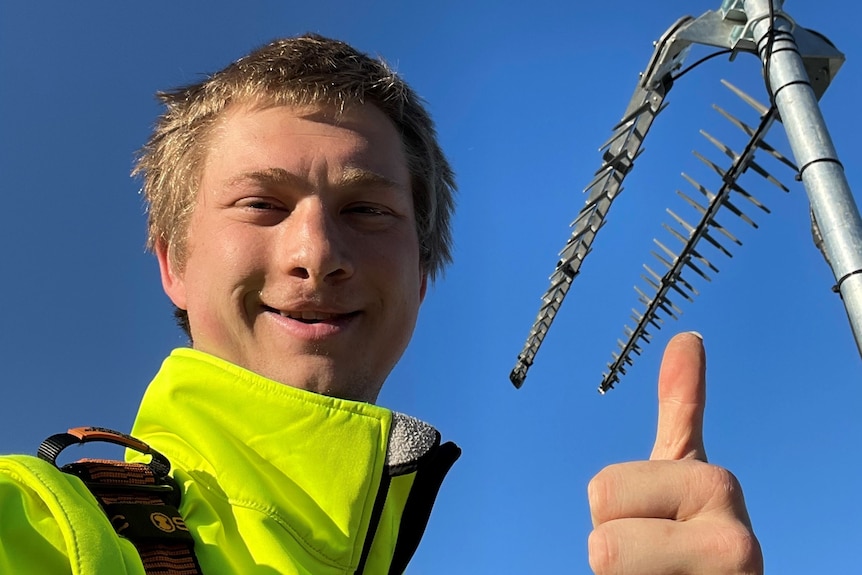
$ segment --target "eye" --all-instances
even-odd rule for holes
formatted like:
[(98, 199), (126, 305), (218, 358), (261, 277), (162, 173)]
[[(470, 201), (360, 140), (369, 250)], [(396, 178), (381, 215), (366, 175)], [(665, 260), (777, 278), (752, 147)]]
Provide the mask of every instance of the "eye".
[(260, 212), (283, 211), (287, 210), (286, 206), (279, 200), (265, 197), (246, 197), (238, 200), (235, 204), (238, 207), (244, 210), (252, 212)]
[(356, 206), (348, 209), (348, 212), (357, 214), (376, 215), (386, 215), (388, 212), (384, 209), (380, 207), (374, 206)]
[(395, 226), (399, 225), (402, 219), (389, 205), (377, 203), (355, 203), (345, 206), (342, 210), (342, 215), (353, 229), (361, 231), (378, 233), (391, 229)]
[(389, 208), (383, 205), (377, 204), (363, 204), (352, 204), (345, 209), (346, 213), (351, 214), (373, 216), (384, 216), (393, 215), (393, 211)]
[(258, 210), (265, 211), (270, 210), (279, 209), (279, 206), (272, 202), (260, 199), (253, 199), (244, 203), (243, 207), (249, 208), (254, 210)]
[(290, 209), (283, 203), (277, 199), (265, 197), (253, 196), (242, 198), (235, 202), (234, 206), (236, 210), (236, 217), (242, 220), (256, 225), (269, 226), (275, 225), (290, 215)]

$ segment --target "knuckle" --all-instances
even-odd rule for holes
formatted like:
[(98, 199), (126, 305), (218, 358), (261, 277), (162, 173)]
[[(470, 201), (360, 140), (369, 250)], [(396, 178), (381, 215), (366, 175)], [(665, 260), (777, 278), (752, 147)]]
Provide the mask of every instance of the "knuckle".
[(715, 539), (715, 548), (710, 551), (724, 558), (729, 573), (733, 573), (749, 575), (761, 575), (763, 571), (763, 559), (760, 545), (753, 531), (738, 523), (715, 532), (720, 536)]
[(588, 538), (588, 556), (590, 568), (597, 575), (609, 575), (615, 572), (615, 567), (618, 563), (619, 551), (618, 546), (616, 546), (610, 530), (604, 526), (600, 526), (591, 532)]
[(733, 473), (725, 468), (713, 465), (706, 465), (701, 467), (701, 480), (703, 485), (712, 495), (713, 503), (717, 506), (724, 506), (733, 505), (742, 500), (742, 491), (740, 483)]
[(604, 468), (595, 476), (590, 481), (587, 488), (589, 505), (594, 517), (600, 519), (608, 516), (612, 503), (615, 499), (614, 494), (617, 489), (617, 477), (616, 466), (612, 465)]
[(738, 489), (738, 482), (732, 472), (725, 468), (717, 466), (712, 466), (714, 484), (718, 487), (722, 488), (725, 492), (730, 492)]

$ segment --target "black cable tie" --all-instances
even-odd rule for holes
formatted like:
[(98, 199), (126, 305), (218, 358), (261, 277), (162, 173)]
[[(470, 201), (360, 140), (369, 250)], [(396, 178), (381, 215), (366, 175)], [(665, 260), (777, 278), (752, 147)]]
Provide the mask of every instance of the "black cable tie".
[(814, 164), (822, 162), (827, 162), (836, 164), (844, 170), (844, 166), (838, 159), (834, 158), (819, 158), (810, 161), (800, 167), (797, 173), (796, 180), (801, 182), (804, 171), (809, 167)]
[(832, 291), (840, 294), (840, 289), (843, 282), (853, 275), (862, 274), (862, 269), (858, 269), (848, 273), (841, 277), (837, 282), (832, 288)]
[(811, 87), (810, 81), (804, 80), (796, 80), (787, 83), (781, 86), (776, 90), (772, 94), (772, 98), (774, 102), (777, 98), (778, 94), (784, 89), (791, 86), (798, 85), (803, 85)]
[(770, 29), (757, 41), (756, 46), (758, 50), (762, 50), (763, 48), (762, 44), (769, 43), (770, 41), (775, 42), (776, 40), (790, 43), (797, 45), (795, 37), (792, 32), (781, 30), (770, 27)]

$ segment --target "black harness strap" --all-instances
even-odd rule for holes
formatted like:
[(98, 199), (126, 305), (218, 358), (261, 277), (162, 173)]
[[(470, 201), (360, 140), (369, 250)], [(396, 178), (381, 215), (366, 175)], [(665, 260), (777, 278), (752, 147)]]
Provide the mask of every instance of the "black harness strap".
[(60, 470), (81, 479), (98, 501), (118, 535), (129, 540), (137, 548), (147, 575), (203, 575), (194, 552), (194, 541), (179, 511), (180, 489), (169, 475), (170, 463), (164, 456), (133, 437), (112, 430), (92, 428), (71, 428), (67, 433), (57, 434), (46, 439), (39, 448), (38, 456), (56, 466), (57, 455), (69, 445), (104, 440), (153, 456), (149, 463), (127, 463), (109, 460), (85, 459), (63, 466)]

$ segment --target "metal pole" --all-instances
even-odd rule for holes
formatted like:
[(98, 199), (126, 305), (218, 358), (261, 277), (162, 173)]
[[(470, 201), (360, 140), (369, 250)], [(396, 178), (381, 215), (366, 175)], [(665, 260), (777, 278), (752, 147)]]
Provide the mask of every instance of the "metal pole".
[[(823, 241), (822, 250), (836, 278), (836, 285), (843, 300), (860, 354), (862, 354), (862, 222), (843, 169), (831, 140), (793, 35), (793, 25), (782, 10), (784, 0), (744, 0), (745, 12), (766, 71), (773, 98), (783, 123), (808, 196), (815, 224), (818, 228)], [(770, 1), (773, 7), (774, 22), (770, 17)]]

